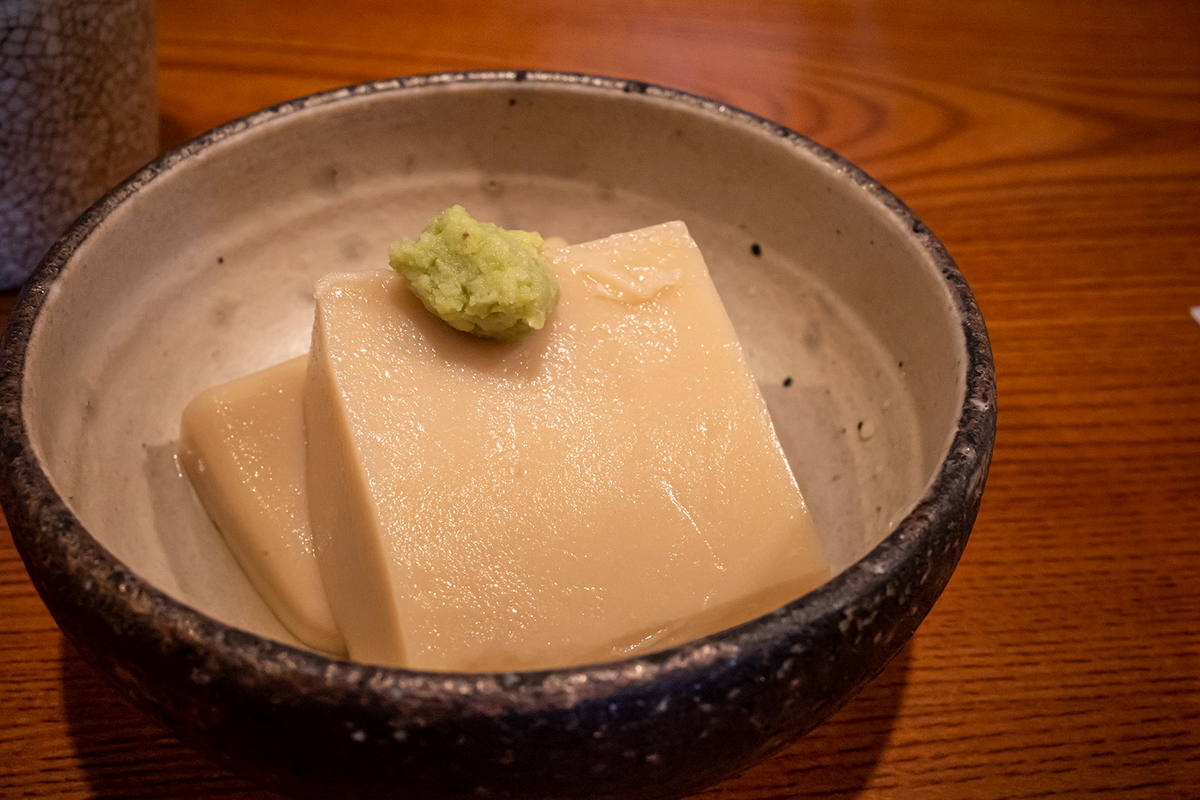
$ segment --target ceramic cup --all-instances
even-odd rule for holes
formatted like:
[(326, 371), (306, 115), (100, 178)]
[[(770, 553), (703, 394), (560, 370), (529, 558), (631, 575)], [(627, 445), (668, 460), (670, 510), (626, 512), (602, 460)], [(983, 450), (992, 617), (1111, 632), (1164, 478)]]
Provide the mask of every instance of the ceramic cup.
[(19, 286), (66, 227), (95, 200), (158, 150), (158, 129), (155, 70), (154, 3), (150, 0), (4, 0), (0, 5), (0, 290)]

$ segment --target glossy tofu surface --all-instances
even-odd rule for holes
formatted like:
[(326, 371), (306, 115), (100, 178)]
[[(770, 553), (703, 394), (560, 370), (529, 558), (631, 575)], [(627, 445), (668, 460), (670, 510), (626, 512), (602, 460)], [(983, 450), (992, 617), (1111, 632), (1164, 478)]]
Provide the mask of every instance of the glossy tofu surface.
[(541, 668), (612, 659), (677, 643), (756, 617), (803, 594), (830, 576), (827, 564), (753, 378), (699, 252), (680, 222), (552, 251), (563, 299), (544, 330), (515, 345), (481, 340), (455, 330), (426, 312), (391, 271), (328, 276), (317, 287), (317, 309), (305, 393), (309, 503), (318, 559), (332, 610), (353, 658), (370, 662), (442, 670), (500, 670)]
[(345, 654), (345, 645), (330, 612), (316, 560), (308, 514), (305, 472), (305, 441), (302, 398), (307, 358), (300, 357), (204, 391), (186, 407), (181, 421), (180, 460), (203, 505), (253, 585), (285, 627), (305, 644), (335, 654)]

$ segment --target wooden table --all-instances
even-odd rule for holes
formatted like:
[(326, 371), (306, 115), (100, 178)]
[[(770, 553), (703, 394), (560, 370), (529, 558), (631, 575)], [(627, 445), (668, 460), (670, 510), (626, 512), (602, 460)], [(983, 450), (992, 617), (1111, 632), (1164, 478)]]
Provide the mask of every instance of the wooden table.
[[(972, 540), (951, 584), (908, 647), (876, 682), (809, 737), (705, 795), (715, 798), (852, 797), (1200, 797), (1200, 325), (1188, 313), (1200, 303), (1200, 5), (1192, 2), (869, 0), (854, 2), (648, 0), (423, 2), (284, 0), (162, 0), (159, 14), (163, 143), (169, 148), (227, 119), (296, 95), (362, 80), (438, 70), (513, 67), (552, 68), (633, 77), (713, 96), (786, 123), (852, 159), (903, 197), (943, 240), (973, 286), (991, 332), (999, 378), (1000, 426), (992, 472)], [(127, 706), (66, 644), (30, 585), (6, 529), (0, 536), (0, 794), (6, 796), (267, 797), (209, 765)]]

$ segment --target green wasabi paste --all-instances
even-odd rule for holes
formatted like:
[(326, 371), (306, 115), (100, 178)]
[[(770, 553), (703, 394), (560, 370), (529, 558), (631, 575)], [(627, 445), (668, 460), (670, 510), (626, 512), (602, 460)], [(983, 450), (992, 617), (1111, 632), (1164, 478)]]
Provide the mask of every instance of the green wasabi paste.
[(463, 207), (456, 205), (433, 217), (415, 242), (409, 239), (389, 245), (389, 262), (427, 309), (455, 328), (482, 337), (513, 341), (541, 328), (560, 298), (558, 282), (540, 251), (544, 239), (537, 233), (505, 229), (473, 219)]

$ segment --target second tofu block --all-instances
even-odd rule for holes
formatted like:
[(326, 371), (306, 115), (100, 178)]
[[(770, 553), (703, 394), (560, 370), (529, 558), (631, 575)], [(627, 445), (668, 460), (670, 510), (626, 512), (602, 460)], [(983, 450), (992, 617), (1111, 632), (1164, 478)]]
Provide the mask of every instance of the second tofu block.
[(434, 670), (502, 670), (544, 668), (604, 660), (685, 641), (750, 619), (794, 599), (829, 577), (828, 567), (762, 400), (700, 254), (682, 223), (670, 223), (552, 252), (563, 299), (545, 329), (516, 345), (481, 340), (452, 329), (426, 311), (391, 271), (330, 276), (320, 282), (305, 396), (309, 496), (314, 538), (329, 602), (353, 659)]
[(277, 617), (302, 643), (335, 654), (345, 654), (345, 646), (329, 608), (313, 548), (305, 486), (305, 444), (303, 396), (307, 358), (300, 357), (204, 391), (187, 406), (181, 420), (180, 459), (202, 503), (252, 584)]

